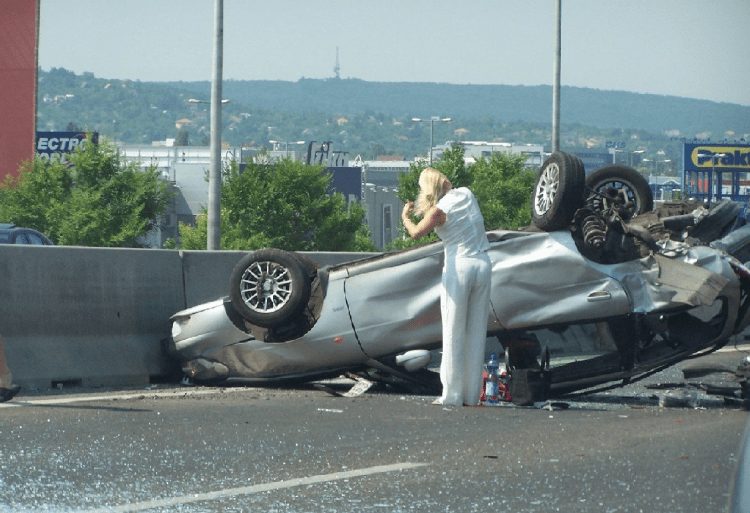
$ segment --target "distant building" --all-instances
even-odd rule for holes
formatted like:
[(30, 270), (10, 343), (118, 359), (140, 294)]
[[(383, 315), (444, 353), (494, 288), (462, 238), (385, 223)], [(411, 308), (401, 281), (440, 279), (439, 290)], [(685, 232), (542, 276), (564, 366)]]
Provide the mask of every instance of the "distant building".
[(398, 196), (399, 175), (409, 171), (411, 162), (406, 161), (384, 160), (364, 161), (357, 159), (351, 162), (349, 166), (360, 166), (362, 170), (362, 196), (366, 212), (366, 221), (371, 232), (373, 242), (377, 248), (382, 250), (395, 238), (399, 235), (400, 215), (403, 205)]
[(3, 13), (0, 17), (0, 31), (2, 42), (2, 50), (0, 54), (0, 110), (2, 117), (0, 124), (0, 179), (18, 174), (21, 164), (34, 158), (37, 81), (37, 64), (39, 5), (39, 0), (4, 0), (2, 6)]
[(444, 152), (449, 149), (454, 145), (460, 145), (464, 150), (464, 158), (468, 165), (482, 159), (490, 159), (494, 153), (505, 153), (515, 155), (522, 155), (526, 156), (526, 166), (532, 168), (539, 168), (544, 160), (544, 150), (543, 145), (531, 144), (522, 144), (502, 142), (470, 141), (449, 141), (444, 144), (433, 147), (433, 161), (439, 160)]
[(591, 150), (577, 150), (573, 152), (583, 163), (586, 174), (589, 174), (605, 166), (613, 164), (615, 155), (606, 151), (600, 150), (601, 151)]
[(293, 161), (304, 161), (306, 149), (304, 148), (305, 141), (283, 141), (271, 140), (272, 148), (268, 155), (270, 161), (275, 162), (285, 159), (289, 159)]
[[(118, 149), (121, 156), (128, 162), (134, 162), (144, 169), (154, 166), (164, 180), (169, 182), (173, 188), (174, 195), (172, 204), (159, 224), (159, 228), (148, 237), (150, 246), (161, 247), (167, 239), (178, 240), (178, 223), (193, 225), (196, 217), (207, 206), (208, 196), (208, 175), (211, 159), (210, 148), (206, 146), (173, 146), (173, 138), (163, 142), (157, 142), (150, 145), (141, 145), (119, 144)], [(245, 161), (242, 148), (230, 148), (222, 151), (222, 165), (227, 165), (234, 160), (238, 162)]]
[[(210, 146), (174, 146), (174, 139), (169, 139), (146, 145), (119, 144), (118, 150), (122, 158), (127, 162), (135, 163), (143, 169), (153, 167), (158, 171), (163, 179), (171, 184), (174, 193), (173, 201), (163, 219), (159, 221), (158, 228), (147, 236), (147, 244), (152, 247), (162, 247), (167, 239), (179, 240), (178, 223), (193, 225), (197, 216), (207, 207), (208, 195), (208, 174), (211, 162)], [(362, 188), (361, 167), (327, 166), (332, 175), (332, 187), (334, 191), (343, 193), (348, 202), (360, 202), (362, 197)], [(258, 157), (256, 150), (236, 147), (222, 149), (222, 166), (227, 166), (233, 161), (237, 162), (241, 169), (249, 159)], [(271, 163), (287, 157), (285, 149), (261, 154)], [(303, 152), (297, 152), (294, 159), (290, 148), (288, 159), (301, 160)]]

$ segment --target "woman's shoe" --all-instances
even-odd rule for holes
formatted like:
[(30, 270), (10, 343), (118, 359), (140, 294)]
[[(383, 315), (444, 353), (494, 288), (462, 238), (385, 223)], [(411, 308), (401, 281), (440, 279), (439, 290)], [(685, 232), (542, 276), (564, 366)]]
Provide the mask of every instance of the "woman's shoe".
[(17, 385), (14, 385), (10, 388), (6, 388), (0, 387), (0, 402), (6, 402), (10, 400), (19, 392), (21, 387)]

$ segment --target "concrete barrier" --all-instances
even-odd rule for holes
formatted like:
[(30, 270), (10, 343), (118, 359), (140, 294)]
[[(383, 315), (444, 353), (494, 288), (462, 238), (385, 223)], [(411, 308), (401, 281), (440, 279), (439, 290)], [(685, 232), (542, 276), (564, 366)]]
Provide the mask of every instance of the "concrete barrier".
[[(88, 386), (141, 384), (175, 378), (176, 366), (162, 351), (162, 343), (170, 334), (169, 316), (184, 308), (227, 295), (231, 270), (244, 253), (240, 251), (188, 251), (66, 247), (62, 246), (47, 247), (0, 245), (0, 332), (6, 339), (6, 355), (16, 383), (29, 388), (44, 388), (67, 384)], [(306, 253), (309, 257), (323, 265), (332, 265), (364, 256), (356, 253)]]

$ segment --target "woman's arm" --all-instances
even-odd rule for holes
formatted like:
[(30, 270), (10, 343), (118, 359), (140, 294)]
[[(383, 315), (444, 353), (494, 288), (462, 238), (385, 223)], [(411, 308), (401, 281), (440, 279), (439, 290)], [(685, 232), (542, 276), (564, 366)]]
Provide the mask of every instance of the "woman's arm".
[(404, 227), (409, 235), (414, 239), (422, 237), (428, 234), (437, 226), (444, 224), (446, 217), (445, 213), (436, 207), (430, 208), (419, 222), (415, 224), (409, 217), (413, 208), (413, 202), (407, 202), (404, 206), (401, 217)]

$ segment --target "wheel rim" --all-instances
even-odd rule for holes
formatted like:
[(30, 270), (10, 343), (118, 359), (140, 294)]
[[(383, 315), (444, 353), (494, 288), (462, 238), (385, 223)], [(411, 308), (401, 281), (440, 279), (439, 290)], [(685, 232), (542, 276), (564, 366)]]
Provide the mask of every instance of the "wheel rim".
[(291, 276), (288, 269), (274, 262), (268, 261), (253, 262), (244, 272), (240, 284), (240, 291), (242, 299), (249, 309), (261, 313), (268, 313), (278, 311), (289, 301), (293, 287)]
[(549, 211), (552, 206), (560, 184), (560, 169), (556, 163), (551, 163), (544, 168), (541, 174), (535, 191), (534, 208), (537, 215), (542, 215)]
[[(626, 197), (627, 201), (633, 205), (631, 209), (628, 209), (633, 213), (639, 213), (642, 206), (640, 203), (636, 190), (632, 183), (624, 180), (613, 180), (609, 181), (605, 181), (595, 185), (593, 188), (596, 192), (603, 193), (608, 189), (615, 189), (618, 193), (622, 191)], [(592, 201), (594, 208), (601, 211), (608, 208), (607, 200), (599, 196), (594, 196)]]

